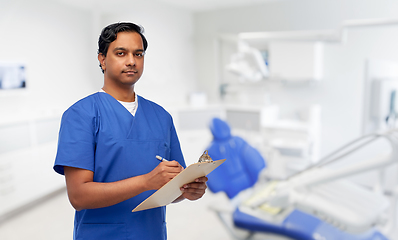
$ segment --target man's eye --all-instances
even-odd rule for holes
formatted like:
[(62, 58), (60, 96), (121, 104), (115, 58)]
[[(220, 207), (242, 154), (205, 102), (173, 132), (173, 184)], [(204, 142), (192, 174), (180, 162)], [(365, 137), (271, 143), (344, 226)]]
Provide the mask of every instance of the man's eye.
[(135, 56), (138, 57), (143, 57), (143, 53), (136, 53)]
[(119, 56), (123, 56), (125, 54), (122, 52), (118, 52), (117, 55)]

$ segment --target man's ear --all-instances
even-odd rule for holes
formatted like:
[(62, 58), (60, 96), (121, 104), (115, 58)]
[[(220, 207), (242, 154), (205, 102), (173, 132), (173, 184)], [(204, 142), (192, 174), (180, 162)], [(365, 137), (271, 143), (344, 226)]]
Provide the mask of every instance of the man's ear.
[(98, 59), (100, 63), (102, 70), (104, 71), (106, 70), (105, 59), (106, 57), (101, 53), (98, 54)]

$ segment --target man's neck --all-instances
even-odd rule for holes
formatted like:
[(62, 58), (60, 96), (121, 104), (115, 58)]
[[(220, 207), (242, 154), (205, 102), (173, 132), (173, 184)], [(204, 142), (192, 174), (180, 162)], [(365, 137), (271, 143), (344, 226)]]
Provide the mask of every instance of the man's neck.
[(123, 89), (117, 88), (117, 89), (109, 87), (105, 85), (104, 85), (102, 89), (107, 93), (109, 94), (117, 100), (125, 102), (133, 102), (135, 101), (135, 97), (134, 86), (133, 86), (130, 88)]

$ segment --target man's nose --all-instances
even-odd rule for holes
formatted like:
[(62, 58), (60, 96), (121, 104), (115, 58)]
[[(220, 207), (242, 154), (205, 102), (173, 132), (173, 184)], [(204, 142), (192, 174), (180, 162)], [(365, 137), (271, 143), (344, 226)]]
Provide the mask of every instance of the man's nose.
[(135, 59), (133, 54), (129, 54), (127, 58), (127, 60), (126, 65), (129, 66), (135, 66), (136, 62), (136, 59)]

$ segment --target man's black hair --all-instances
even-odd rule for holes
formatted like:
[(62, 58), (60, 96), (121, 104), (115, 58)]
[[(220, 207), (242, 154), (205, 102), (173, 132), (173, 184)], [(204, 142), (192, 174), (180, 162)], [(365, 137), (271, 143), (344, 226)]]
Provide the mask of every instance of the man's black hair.
[[(133, 23), (125, 22), (119, 22), (121, 23), (116, 23), (109, 25), (103, 29), (99, 38), (98, 43), (98, 54), (102, 54), (106, 57), (109, 46), (111, 42), (115, 41), (117, 37), (117, 33), (122, 32), (136, 32), (141, 36), (143, 43), (144, 51), (146, 51), (148, 44), (146, 39), (144, 35), (143, 36), (144, 30), (145, 29), (141, 26), (137, 25)], [(102, 71), (103, 72), (104, 72), (101, 65), (100, 63), (100, 67)]]

